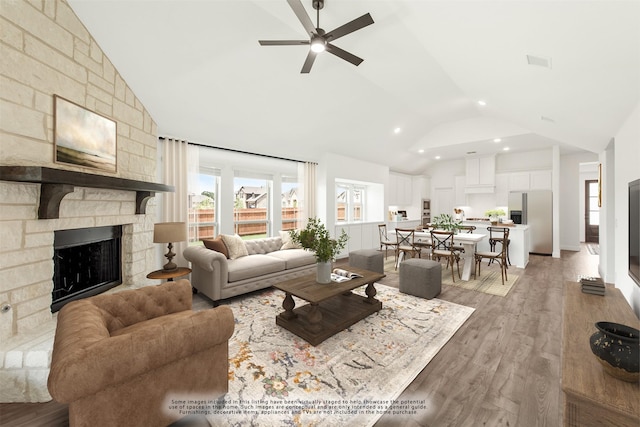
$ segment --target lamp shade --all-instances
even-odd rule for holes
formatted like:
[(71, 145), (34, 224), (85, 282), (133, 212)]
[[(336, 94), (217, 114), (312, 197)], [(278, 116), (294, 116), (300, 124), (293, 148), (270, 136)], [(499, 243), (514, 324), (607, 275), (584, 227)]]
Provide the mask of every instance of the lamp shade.
[(187, 240), (187, 228), (185, 222), (167, 222), (165, 223), (158, 223), (154, 224), (154, 230), (153, 243), (169, 243), (185, 241)]

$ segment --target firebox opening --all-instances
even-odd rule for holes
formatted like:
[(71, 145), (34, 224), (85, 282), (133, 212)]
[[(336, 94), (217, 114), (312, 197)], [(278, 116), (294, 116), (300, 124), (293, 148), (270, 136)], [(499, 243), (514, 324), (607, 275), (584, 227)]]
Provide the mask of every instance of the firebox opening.
[(122, 283), (121, 254), (122, 226), (107, 226), (103, 227), (56, 231), (54, 235), (54, 283), (51, 308), (52, 312), (59, 311), (67, 302), (99, 294)]

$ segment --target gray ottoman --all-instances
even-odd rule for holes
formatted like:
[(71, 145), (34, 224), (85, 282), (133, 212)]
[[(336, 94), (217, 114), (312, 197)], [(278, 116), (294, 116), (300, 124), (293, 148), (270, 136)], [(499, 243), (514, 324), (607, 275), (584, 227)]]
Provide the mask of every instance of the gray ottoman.
[(399, 270), (399, 288), (400, 292), (428, 299), (434, 298), (441, 292), (442, 268), (440, 263), (435, 261), (417, 258), (413, 258), (400, 263)]
[(364, 249), (350, 252), (349, 255), (349, 265), (354, 267), (384, 274), (384, 264), (383, 253), (374, 249)]

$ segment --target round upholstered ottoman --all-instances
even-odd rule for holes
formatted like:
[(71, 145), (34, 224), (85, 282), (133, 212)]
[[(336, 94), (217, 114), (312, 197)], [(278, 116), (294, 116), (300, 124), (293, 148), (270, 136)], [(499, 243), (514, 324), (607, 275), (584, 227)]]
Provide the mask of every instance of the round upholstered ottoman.
[(436, 297), (441, 291), (442, 269), (441, 264), (435, 261), (417, 258), (412, 258), (400, 263), (399, 270), (399, 288), (400, 292), (428, 299)]
[(374, 249), (363, 249), (350, 252), (349, 255), (349, 265), (355, 267), (379, 273), (384, 273), (384, 264), (383, 253)]

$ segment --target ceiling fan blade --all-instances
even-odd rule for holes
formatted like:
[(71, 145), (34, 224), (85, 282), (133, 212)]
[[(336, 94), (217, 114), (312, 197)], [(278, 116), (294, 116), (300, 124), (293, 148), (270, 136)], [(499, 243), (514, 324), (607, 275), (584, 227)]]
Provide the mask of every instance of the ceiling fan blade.
[(326, 51), (343, 59), (357, 66), (364, 60), (334, 45), (327, 43), (326, 47)]
[(290, 45), (309, 45), (311, 41), (307, 40), (259, 40), (259, 44), (263, 46), (269, 46)]
[(302, 68), (301, 73), (309, 73), (317, 55), (317, 53), (312, 51), (313, 50), (309, 50), (309, 52), (305, 61)]
[(287, 0), (288, 3), (309, 35), (313, 34), (315, 31), (315, 27), (312, 21), (306, 11), (300, 0)]
[(373, 24), (374, 22), (370, 14), (368, 13), (347, 23), (325, 34), (324, 37), (329, 41), (333, 41), (350, 33), (360, 29), (366, 26)]

